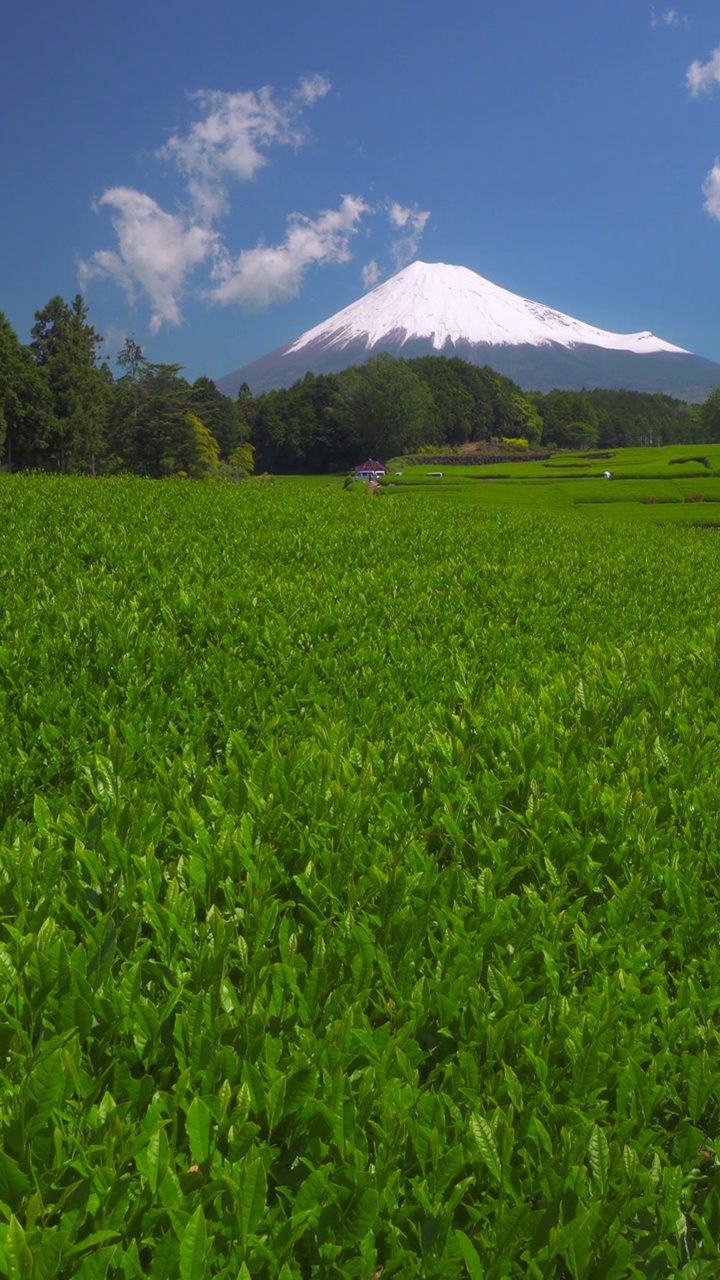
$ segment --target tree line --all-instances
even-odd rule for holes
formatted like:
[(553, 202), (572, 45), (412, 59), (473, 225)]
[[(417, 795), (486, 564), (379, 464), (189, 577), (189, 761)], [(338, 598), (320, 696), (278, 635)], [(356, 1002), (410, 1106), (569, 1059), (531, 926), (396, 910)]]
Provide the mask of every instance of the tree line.
[(405, 361), (385, 354), (337, 374), (308, 375), (292, 387), (256, 397), (251, 406), (252, 440), (260, 467), (276, 471), (333, 470), (371, 456), (381, 460), (421, 451), (431, 445), (435, 451), (469, 449), (472, 444), (521, 437), (534, 447), (611, 450), (622, 446), (720, 442), (720, 391), (713, 391), (705, 405), (693, 406), (667, 395), (614, 390), (523, 392), (515, 383), (488, 367), (477, 367), (457, 357), (428, 356)]
[(128, 337), (117, 358), (116, 372), (98, 357), (102, 340), (90, 321), (85, 300), (78, 294), (70, 303), (56, 296), (36, 315), (29, 344), (23, 346), (5, 316), (0, 313), (0, 452), (5, 470), (43, 469), (94, 474), (128, 471), (157, 478), (181, 473), (198, 478), (222, 474), (247, 475), (256, 467), (275, 472), (319, 472), (348, 469), (367, 457), (389, 458), (429, 448), (454, 451), (487, 441), (522, 437), (541, 448), (612, 448), (635, 445), (720, 442), (720, 391), (713, 392), (704, 405), (692, 406), (664, 394), (602, 390), (525, 393), (507, 377), (456, 357), (428, 356), (405, 361), (384, 354), (336, 374), (308, 374), (293, 386), (254, 397), (244, 383), (236, 400), (222, 395), (208, 376), (187, 382), (179, 365), (151, 363), (134, 340)]
[(252, 472), (253, 458), (249, 427), (243, 408), (246, 388), (237, 401), (220, 394), (211, 378), (199, 377), (191, 384), (182, 376), (181, 365), (151, 363), (134, 340), (127, 338), (117, 358), (117, 375), (98, 357), (102, 339), (88, 319), (87, 305), (79, 294), (69, 303), (56, 296), (36, 315), (29, 345), (22, 345), (6, 317), (0, 312), (0, 448), (6, 470), (40, 469), (93, 474), (129, 471), (157, 479), (179, 473), (198, 478), (222, 473), (223, 468), (242, 474)]

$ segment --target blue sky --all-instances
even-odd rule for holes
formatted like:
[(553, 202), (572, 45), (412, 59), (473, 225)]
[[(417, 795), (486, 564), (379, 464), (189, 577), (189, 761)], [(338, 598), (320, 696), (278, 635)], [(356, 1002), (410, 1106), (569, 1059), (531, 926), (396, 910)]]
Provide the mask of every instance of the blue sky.
[(716, 0), (693, 0), (679, 8), (637, 0), (390, 0), (230, 3), (222, 1), (59, 5), (41, 0), (6, 17), (0, 63), (0, 171), (4, 176), (0, 218), (0, 306), (25, 342), (36, 311), (56, 292), (70, 298), (81, 287), (110, 356), (131, 332), (151, 359), (182, 363), (188, 376), (220, 376), (296, 337), (414, 258), (465, 265), (503, 286), (605, 328), (625, 332), (647, 329), (720, 362), (720, 9)]

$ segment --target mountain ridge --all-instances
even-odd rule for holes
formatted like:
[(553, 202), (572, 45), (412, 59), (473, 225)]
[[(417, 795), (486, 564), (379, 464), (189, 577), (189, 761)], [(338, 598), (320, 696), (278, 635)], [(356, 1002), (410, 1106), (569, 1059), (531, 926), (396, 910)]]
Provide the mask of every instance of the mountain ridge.
[(691, 400), (703, 400), (714, 386), (720, 386), (720, 365), (645, 331), (624, 335), (598, 328), (535, 301), (513, 294), (465, 267), (414, 262), (393, 277), (283, 347), (216, 381), (220, 390), (233, 396), (244, 381), (255, 394), (292, 384), (309, 371), (316, 373), (337, 372), (383, 351), (406, 358), (428, 354), (457, 355), (475, 364), (486, 364), (519, 383), (524, 390), (578, 389), (594, 386), (631, 390), (662, 391)]

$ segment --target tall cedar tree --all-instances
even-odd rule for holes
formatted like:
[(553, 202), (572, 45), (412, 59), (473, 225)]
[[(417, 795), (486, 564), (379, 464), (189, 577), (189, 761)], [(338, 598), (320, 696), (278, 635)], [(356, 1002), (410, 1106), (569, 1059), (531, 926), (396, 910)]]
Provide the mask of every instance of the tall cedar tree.
[(192, 385), (189, 395), (189, 406), (192, 413), (197, 416), (216, 440), (220, 450), (220, 457), (224, 460), (228, 460), (240, 439), (240, 426), (238, 406), (231, 398), (221, 393), (211, 379), (201, 375)]
[(102, 339), (88, 320), (88, 309), (80, 293), (69, 304), (59, 296), (52, 297), (44, 309), (35, 313), (31, 348), (52, 399), (52, 413), (49, 436), (49, 452), (54, 466), (62, 472), (76, 468), (94, 473), (103, 450), (108, 403), (107, 378), (96, 365)]
[(5, 463), (8, 471), (41, 464), (43, 450), (47, 443), (51, 424), (52, 404), (50, 393), (30, 350), (21, 344), (5, 315), (0, 312), (0, 451), (4, 450)]
[(190, 388), (186, 380), (180, 376), (181, 365), (144, 362), (138, 373), (132, 412), (132, 421), (126, 445), (126, 461), (132, 470), (156, 479), (187, 469), (192, 452), (192, 432), (188, 419), (190, 404)]

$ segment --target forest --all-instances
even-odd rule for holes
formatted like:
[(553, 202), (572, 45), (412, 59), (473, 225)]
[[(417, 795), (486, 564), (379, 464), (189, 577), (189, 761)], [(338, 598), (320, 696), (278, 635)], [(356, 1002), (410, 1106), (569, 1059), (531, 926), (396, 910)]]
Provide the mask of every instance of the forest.
[(250, 475), (253, 471), (316, 473), (348, 470), (370, 454), (383, 460), (425, 450), (468, 450), (475, 443), (521, 437), (542, 448), (599, 448), (720, 441), (720, 391), (712, 392), (705, 403), (696, 407), (663, 394), (602, 390), (527, 392), (488, 367), (476, 367), (457, 357), (428, 356), (407, 361), (382, 354), (338, 374), (307, 375), (293, 386), (254, 397), (245, 383), (235, 401), (223, 395), (207, 375), (188, 382), (180, 365), (152, 363), (130, 336), (118, 354), (115, 372), (100, 357), (102, 339), (90, 321), (86, 302), (80, 294), (69, 303), (57, 295), (36, 313), (29, 344), (23, 344), (4, 315), (0, 312), (0, 458), (5, 471), (41, 470), (95, 475), (127, 472), (155, 478), (180, 474), (195, 478)]

